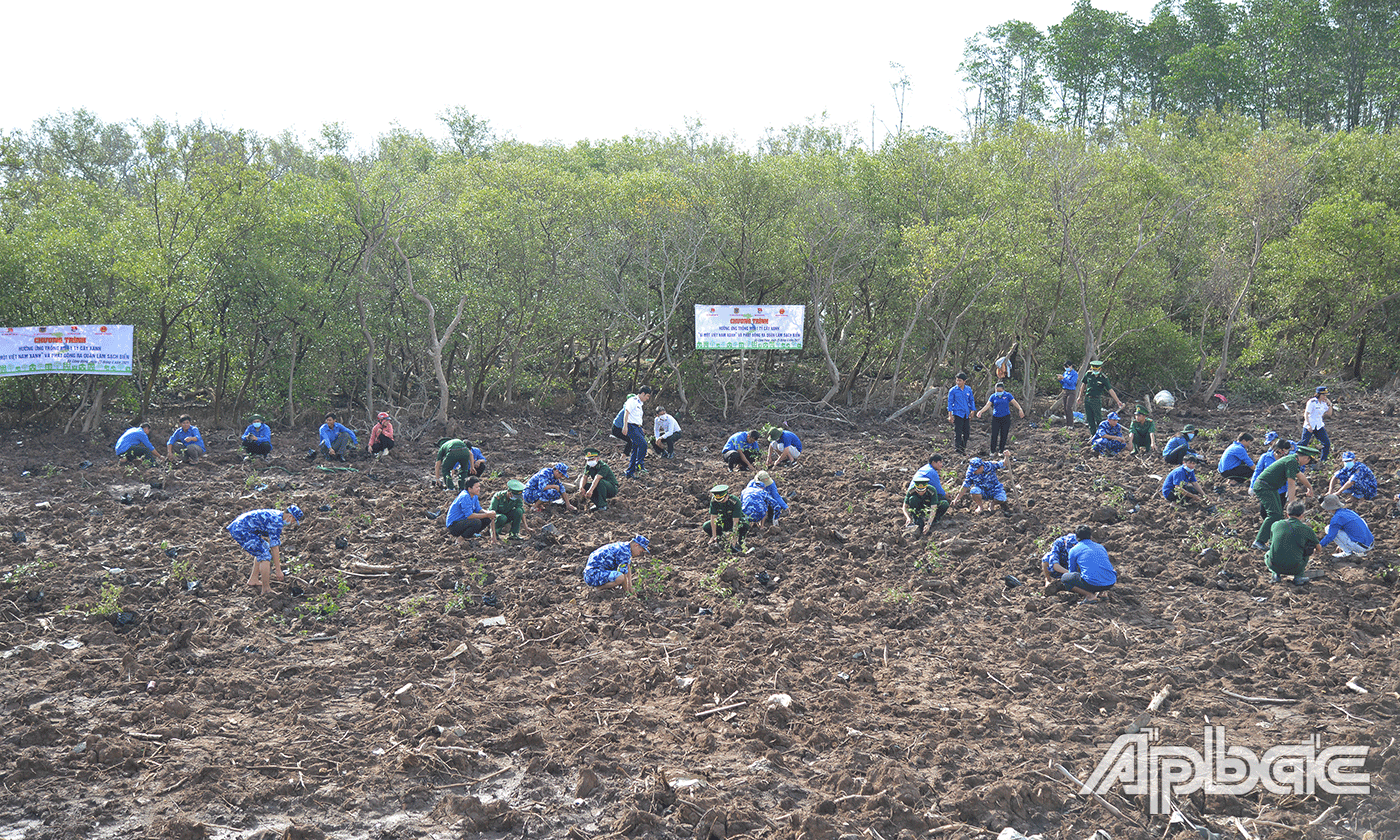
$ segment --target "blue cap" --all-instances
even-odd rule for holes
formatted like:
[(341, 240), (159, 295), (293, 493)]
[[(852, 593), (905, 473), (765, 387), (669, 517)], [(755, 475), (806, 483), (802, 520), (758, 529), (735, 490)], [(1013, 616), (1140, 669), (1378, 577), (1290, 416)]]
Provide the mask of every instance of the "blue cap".
[(1110, 412), (1106, 415), (1106, 419), (1111, 420), (1120, 420), (1119, 416), (1117, 412)]
[(288, 506), (287, 512), (291, 513), (296, 521), (299, 522), (303, 520), (305, 514), (297, 505), (293, 504)]
[(1271, 430), (1266, 433), (1264, 440), (1265, 444), (1271, 444), (1279, 438), (1279, 434), (1275, 431)]
[(1344, 461), (1354, 461), (1356, 458), (1354, 451), (1347, 451), (1343, 453), (1342, 457)]
[(643, 548), (645, 552), (649, 553), (649, 542), (648, 538), (642, 535), (635, 535), (631, 541), (636, 543)]
[(566, 477), (568, 477), (568, 466), (564, 463), (561, 462), (554, 465), (554, 469), (560, 472)]
[(979, 457), (974, 457), (969, 460), (969, 467), (979, 467), (983, 464), (983, 460)]
[(1326, 386), (1317, 386), (1315, 390), (1316, 393), (1319, 394), (1323, 393), (1328, 390)]

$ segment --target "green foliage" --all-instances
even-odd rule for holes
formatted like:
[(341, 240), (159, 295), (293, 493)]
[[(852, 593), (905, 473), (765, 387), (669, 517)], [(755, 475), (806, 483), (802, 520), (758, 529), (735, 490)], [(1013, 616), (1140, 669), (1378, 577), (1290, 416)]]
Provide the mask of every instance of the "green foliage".
[(192, 556), (176, 556), (170, 560), (169, 580), (178, 583), (194, 580), (194, 561)]
[(8, 586), (14, 585), (27, 578), (36, 576), (39, 571), (55, 568), (55, 561), (41, 561), (37, 560), (17, 565), (0, 576), (0, 585)]
[(87, 615), (107, 616), (112, 615), (120, 611), (120, 598), (124, 591), (123, 587), (109, 580), (102, 582), (101, 592), (96, 602), (88, 607), (86, 611)]
[(948, 558), (944, 549), (931, 539), (927, 545), (926, 553), (915, 560), (915, 570), (925, 573), (935, 573), (941, 571), (947, 566)]
[(328, 589), (312, 597), (298, 608), (301, 615), (322, 619), (334, 617), (342, 608), (341, 600), (350, 592), (349, 582), (344, 575), (338, 573)]
[(668, 590), (668, 582), (674, 575), (674, 569), (672, 565), (653, 561), (637, 564), (634, 582), (634, 594), (640, 599), (655, 598), (664, 596)]
[(432, 601), (432, 596), (426, 595), (421, 595), (408, 598), (402, 601), (394, 607), (394, 612), (401, 617), (413, 617), (418, 615), (424, 606)]

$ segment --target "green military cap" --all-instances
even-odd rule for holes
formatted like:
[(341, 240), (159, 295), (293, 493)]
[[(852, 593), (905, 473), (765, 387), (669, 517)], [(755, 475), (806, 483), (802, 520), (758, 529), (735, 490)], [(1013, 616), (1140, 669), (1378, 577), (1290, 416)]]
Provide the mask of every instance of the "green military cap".
[(525, 484), (518, 480), (509, 480), (507, 483), (507, 490), (514, 492), (524, 492)]
[(1310, 456), (1315, 458), (1320, 456), (1320, 450), (1311, 446), (1299, 446), (1298, 453)]
[(721, 484), (713, 487), (710, 492), (714, 496), (719, 497), (727, 494), (729, 490), (728, 485)]

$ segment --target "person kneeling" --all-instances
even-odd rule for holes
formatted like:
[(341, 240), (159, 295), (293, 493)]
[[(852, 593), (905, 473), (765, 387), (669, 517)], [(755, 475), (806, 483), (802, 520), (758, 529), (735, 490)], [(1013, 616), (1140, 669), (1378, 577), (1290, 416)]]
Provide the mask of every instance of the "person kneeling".
[(496, 513), (484, 510), (480, 502), (480, 479), (472, 476), (466, 480), (466, 488), (462, 490), (449, 509), (445, 522), (449, 535), (457, 539), (458, 544), (465, 544), (468, 538), (487, 531), (493, 540), (496, 538)]
[(1161, 494), (1167, 501), (1201, 505), (1204, 501), (1204, 491), (1199, 484), (1195, 472), (1198, 463), (1195, 454), (1186, 454), (1181, 465), (1170, 471), (1162, 483)]
[(597, 549), (589, 556), (583, 574), (584, 581), (587, 585), (601, 589), (609, 589), (621, 586), (626, 594), (632, 594), (635, 586), (635, 576), (634, 561), (639, 558), (643, 552), (649, 553), (649, 541), (644, 535), (636, 535), (630, 541), (607, 544)]
[(710, 538), (708, 543), (724, 545), (719, 535), (737, 531), (737, 537), (731, 549), (738, 553), (748, 553), (744, 541), (749, 524), (741, 509), (739, 500), (730, 494), (728, 485), (721, 485), (712, 486), (709, 510), (709, 517), (700, 527)]
[(1080, 604), (1091, 604), (1108, 599), (1108, 592), (1116, 584), (1117, 576), (1105, 548), (1092, 540), (1093, 532), (1089, 526), (1081, 526), (1075, 530), (1076, 544), (1069, 552), (1069, 571), (1061, 576), (1060, 582), (1064, 588), (1084, 597)]
[(1310, 581), (1305, 571), (1309, 558), (1319, 545), (1319, 540), (1312, 528), (1302, 521), (1306, 506), (1301, 502), (1293, 502), (1288, 508), (1286, 518), (1273, 523), (1271, 530), (1271, 540), (1266, 556), (1266, 567), (1270, 570), (1272, 582), (1278, 583), (1282, 576), (1292, 576), (1294, 585), (1299, 586), (1307, 585)]
[(904, 497), (903, 512), (906, 527), (913, 527), (920, 536), (924, 535), (929, 509), (933, 510), (933, 519), (929, 526), (929, 532), (947, 511), (949, 504), (946, 496), (935, 492), (930, 486), (930, 479), (926, 476), (916, 476), (913, 480), (913, 485)]

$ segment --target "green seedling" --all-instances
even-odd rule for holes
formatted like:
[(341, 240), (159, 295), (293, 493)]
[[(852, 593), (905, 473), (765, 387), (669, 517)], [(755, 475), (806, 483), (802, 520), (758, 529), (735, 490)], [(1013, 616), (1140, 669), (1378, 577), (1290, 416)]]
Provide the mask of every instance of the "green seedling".
[(110, 581), (103, 581), (102, 590), (96, 603), (89, 607), (86, 614), (93, 615), (106, 616), (114, 614), (120, 611), (120, 598), (123, 592), (123, 587)]

